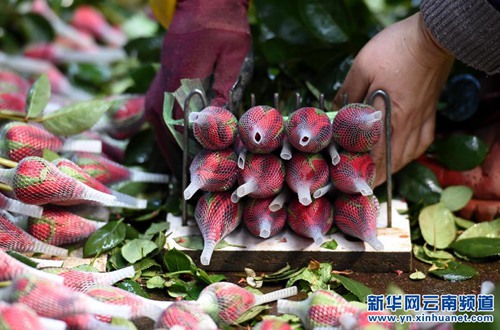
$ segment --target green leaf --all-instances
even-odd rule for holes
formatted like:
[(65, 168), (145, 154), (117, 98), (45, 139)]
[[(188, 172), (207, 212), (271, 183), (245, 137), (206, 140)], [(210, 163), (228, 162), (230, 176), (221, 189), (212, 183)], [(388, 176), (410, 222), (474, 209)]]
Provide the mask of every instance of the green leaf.
[(43, 149), (43, 159), (47, 160), (47, 161), (51, 162), (54, 160), (61, 158), (61, 156), (55, 152), (49, 149)]
[(423, 201), (426, 205), (437, 203), (439, 200), (442, 190), (434, 173), (428, 168), (416, 162), (412, 162), (405, 167), (395, 175), (400, 194), (410, 201), (416, 203)]
[(462, 239), (478, 237), (500, 238), (500, 219), (498, 219), (488, 222), (484, 222), (476, 224), (463, 232), (457, 239), (457, 241)]
[(475, 136), (469, 135), (455, 135), (438, 140), (434, 143), (435, 159), (449, 169), (453, 170), (462, 171), (469, 170), (481, 164), (485, 159), (488, 149), (486, 144), (480, 139)]
[(419, 271), (415, 271), (415, 272), (409, 275), (409, 278), (413, 280), (421, 280), (425, 279), (426, 275), (423, 273)]
[(467, 229), (475, 225), (476, 223), (472, 221), (468, 220), (455, 216), (454, 215), (455, 222), (458, 227), (462, 228)]
[(451, 261), (447, 263), (447, 267), (443, 269), (437, 269), (430, 271), (430, 273), (443, 279), (449, 281), (454, 282), (467, 280), (475, 276), (477, 273), (476, 269), (470, 266), (461, 263), (456, 261)]
[(440, 201), (452, 212), (457, 211), (461, 209), (468, 203), (471, 198), (473, 194), (472, 189), (466, 186), (451, 186), (444, 189), (441, 195)]
[(322, 248), (331, 249), (329, 250), (334, 250), (338, 247), (338, 243), (333, 239), (332, 240), (325, 242), (321, 245)]
[(119, 244), (122, 243), (126, 236), (126, 226), (120, 221), (111, 221), (105, 225), (92, 234), (87, 240), (84, 246), (83, 251), (84, 257), (92, 257), (96, 255), (110, 250), (115, 247)]
[(307, 42), (309, 38), (304, 25), (300, 16), (300, 9), (295, 5), (290, 5), (288, 2), (278, 1), (271, 2), (267, 0), (255, 0), (254, 3), (256, 11), (261, 23), (261, 28), (269, 30), (272, 32), (269, 36), (276, 37), (292, 44), (303, 44)]
[(47, 105), (50, 99), (51, 92), (50, 83), (47, 76), (43, 74), (38, 77), (38, 78), (33, 84), (30, 89), (28, 93), (26, 105), (26, 112), (28, 118), (35, 118), (40, 116)]
[(148, 258), (144, 258), (134, 265), (134, 267), (136, 270), (137, 271), (143, 271), (152, 268), (159, 269), (157, 270), (161, 269), (161, 265), (153, 259), (149, 257)]
[(358, 298), (361, 302), (366, 303), (368, 295), (373, 294), (372, 290), (365, 285), (359, 282), (344, 276), (336, 274), (332, 274), (331, 276), (341, 282), (342, 285), (348, 290), (358, 297)]
[(160, 59), (161, 55), (161, 48), (164, 36), (158, 35), (154, 37), (140, 38), (136, 38), (130, 41), (125, 45), (124, 49), (129, 55), (133, 55), (137, 57), (139, 61), (143, 63), (150, 62), (156, 62)]
[(127, 222), (126, 227), (126, 239), (131, 240), (131, 239), (135, 239), (139, 238), (140, 234), (139, 231), (129, 224)]
[(92, 100), (72, 104), (68, 106), (61, 108), (42, 117), (42, 123), (45, 128), (55, 135), (66, 136), (76, 135), (91, 128), (98, 121), (111, 105), (111, 101), (97, 100)]
[(116, 326), (120, 329), (137, 330), (137, 328), (133, 322), (126, 319), (122, 318), (113, 317), (111, 320), (111, 325), (115, 325)]
[(444, 249), (455, 239), (456, 233), (456, 229), (454, 221), (454, 217), (450, 210), (448, 210), (442, 203), (438, 203), (426, 207), (422, 210), (418, 218), (421, 231), (423, 237), (427, 243), (439, 249)]
[(118, 287), (129, 292), (133, 293), (146, 298), (149, 298), (149, 296), (142, 288), (140, 284), (133, 280), (125, 280), (115, 285)]
[(130, 263), (134, 263), (140, 260), (148, 255), (148, 254), (157, 249), (156, 244), (151, 241), (142, 239), (134, 239), (126, 243), (122, 248), (121, 252), (124, 258)]
[(101, 64), (87, 63), (72, 63), (68, 66), (67, 73), (68, 77), (72, 80), (85, 83), (94, 86), (100, 86), (110, 81), (112, 77), (111, 71), (108, 65)]
[(237, 325), (252, 320), (258, 316), (260, 314), (265, 311), (270, 309), (270, 307), (265, 305), (259, 305), (251, 308), (242, 314), (233, 324)]
[(182, 252), (174, 248), (167, 252), (164, 256), (163, 261), (169, 272), (186, 271), (191, 270), (191, 267), (195, 265), (191, 258)]
[(17, 260), (31, 267), (36, 268), (37, 268), (38, 263), (29, 258), (24, 255), (14, 251), (7, 250), (6, 253)]
[(323, 41), (334, 44), (344, 43), (348, 40), (347, 36), (337, 24), (333, 18), (324, 6), (322, 1), (314, 0), (298, 0), (299, 11), (303, 22), (308, 28), (308, 29), (314, 36)]
[(438, 250), (434, 251), (429, 249), (426, 244), (423, 247), (424, 253), (429, 257), (433, 259), (448, 260), (453, 260), (455, 259), (453, 255), (446, 251), (442, 250)]
[(161, 277), (159, 276), (154, 276), (146, 282), (146, 287), (149, 289), (162, 289), (164, 286), (166, 281)]
[(412, 250), (415, 257), (417, 259), (425, 263), (429, 264), (433, 264), (436, 260), (435, 258), (432, 258), (427, 255), (424, 250), (422, 246), (416, 245), (414, 245)]
[(161, 222), (157, 222), (151, 223), (150, 227), (141, 235), (141, 238), (147, 239), (151, 239), (154, 235), (161, 233), (162, 234), (167, 230), (169, 229), (169, 223), (165, 221)]
[(472, 237), (458, 240), (453, 243), (450, 247), (461, 255), (466, 257), (473, 258), (484, 258), (494, 256), (500, 256), (500, 238), (480, 237)]
[(155, 137), (151, 129), (141, 131), (133, 136), (128, 143), (126, 148), (125, 155), (124, 164), (129, 166), (138, 165), (145, 165), (151, 158), (152, 154), (155, 150)]
[(55, 35), (54, 29), (50, 23), (46, 18), (41, 15), (33, 13), (25, 13), (21, 16), (19, 21), (15, 22), (17, 29), (16, 34), (20, 31), (24, 35), (26, 44), (33, 43), (37, 43), (50, 42), (54, 39)]

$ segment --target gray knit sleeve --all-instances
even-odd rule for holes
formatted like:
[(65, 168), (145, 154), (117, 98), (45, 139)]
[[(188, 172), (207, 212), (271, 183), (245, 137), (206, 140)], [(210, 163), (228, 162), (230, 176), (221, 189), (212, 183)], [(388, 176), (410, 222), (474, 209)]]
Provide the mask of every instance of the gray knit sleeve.
[(449, 50), (456, 58), (464, 63), (489, 74), (495, 74), (500, 73), (500, 13), (486, 0), (422, 0), (420, 8), (425, 24), (440, 45)]

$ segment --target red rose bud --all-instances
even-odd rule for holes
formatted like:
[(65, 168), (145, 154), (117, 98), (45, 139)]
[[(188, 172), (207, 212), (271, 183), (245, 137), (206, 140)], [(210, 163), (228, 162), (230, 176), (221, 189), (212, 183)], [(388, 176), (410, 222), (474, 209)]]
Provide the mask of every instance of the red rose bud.
[(127, 38), (125, 34), (119, 29), (110, 25), (99, 11), (93, 7), (88, 5), (81, 5), (74, 11), (71, 23), (71, 25), (84, 32), (88, 33), (110, 45), (115, 46), (123, 46), (126, 42)]
[(240, 223), (242, 218), (242, 207), (240, 203), (233, 203), (231, 200), (231, 194), (227, 192), (219, 193), (206, 192), (198, 201), (195, 210), (195, 218), (204, 240), (204, 248), (200, 258), (202, 265), (209, 265), (211, 257), (216, 245), (227, 235), (233, 231)]
[(241, 139), (249, 151), (255, 153), (269, 153), (278, 148), (282, 143), (284, 136), (284, 122), (282, 117), (278, 110), (268, 106), (255, 106), (246, 111), (241, 117), (238, 124), (238, 132)]
[(201, 329), (206, 330), (217, 330), (218, 328), (214, 322), (200, 307), (196, 302), (188, 301), (176, 301), (166, 309), (163, 312), (158, 322), (156, 323), (155, 328), (159, 328), (174, 329), (176, 326), (184, 330), (197, 330)]
[(37, 218), (41, 217), (43, 210), (43, 208), (39, 206), (26, 204), (14, 199), (8, 197), (0, 193), (0, 209), (2, 209), (10, 212), (15, 213), (21, 214)]
[(4, 300), (11, 303), (21, 303), (26, 305), (33, 309), (38, 315), (49, 318), (59, 319), (63, 319), (68, 316), (78, 314), (88, 314), (105, 315), (113, 317), (130, 318), (130, 307), (103, 303), (83, 293), (73, 291), (69, 288), (38, 278), (26, 276), (20, 276), (13, 280), (11, 285), (5, 288), (0, 291), (0, 297)]
[(270, 197), (265, 199), (250, 199), (245, 205), (243, 213), (243, 220), (248, 230), (255, 236), (266, 238), (272, 237), (282, 230), (286, 223), (286, 211), (281, 208), (275, 212), (271, 211), (269, 207), (274, 198)]
[(334, 220), (337, 227), (346, 234), (360, 239), (366, 242), (376, 250), (383, 250), (383, 244), (376, 238), (376, 224), (379, 212), (379, 204), (377, 199), (374, 195), (368, 196), (343, 194), (338, 196), (334, 203), (335, 214), (334, 215)]
[(24, 263), (7, 254), (4, 250), (0, 248), (0, 281), (9, 281), (21, 275), (27, 275), (45, 279), (60, 284), (62, 284), (64, 280), (63, 278), (53, 274), (50, 274), (32, 267), (31, 267)]
[(58, 256), (68, 256), (68, 250), (45, 243), (37, 239), (12, 223), (5, 214), (5, 211), (1, 211), (0, 216), (0, 248), (6, 250), (10, 250), (18, 252), (35, 252)]
[[(1, 93), (0, 96), (0, 110), (6, 110), (18, 112), (23, 113), (25, 113), (25, 104), (26, 96), (22, 94), (18, 93)], [(0, 80), (0, 87), (2, 83)]]
[(310, 153), (316, 153), (325, 148), (330, 143), (332, 136), (332, 126), (329, 118), (323, 110), (311, 107), (304, 107), (293, 112), (286, 123), (285, 128), (286, 134), (291, 145), (299, 151)]
[[(108, 305), (110, 304), (116, 306), (128, 307), (130, 311), (130, 319), (136, 319), (142, 317), (147, 317), (157, 322), (163, 311), (172, 304), (172, 302), (166, 301), (158, 301), (145, 298), (117, 287), (104, 285), (96, 285), (89, 288), (85, 293), (93, 299)], [(103, 313), (97, 313), (101, 319)]]
[(270, 319), (266, 319), (256, 324), (252, 329), (253, 330), (292, 330), (292, 329), (291, 325), (287, 322), (279, 319), (280, 318), (272, 318)]
[(325, 198), (320, 198), (314, 200), (310, 205), (305, 206), (300, 203), (298, 199), (293, 199), (288, 208), (288, 224), (294, 232), (301, 236), (313, 239), (316, 245), (320, 246), (325, 241), (323, 236), (327, 233), (331, 226), (333, 221), (333, 209), (329, 201)]
[(340, 162), (335, 166), (330, 166), (330, 176), (334, 187), (343, 192), (349, 194), (353, 194), (360, 193), (365, 196), (373, 194), (372, 187), (374, 183), (376, 167), (369, 153), (353, 153), (346, 151), (340, 152)]
[(235, 284), (227, 282), (218, 282), (209, 285), (202, 290), (197, 301), (202, 310), (208, 314), (216, 324), (220, 326), (233, 324), (244, 312), (255, 306), (265, 304), (276, 300), (293, 296), (297, 294), (297, 287), (291, 287), (275, 291), (261, 295), (257, 295)]
[(103, 184), (108, 185), (119, 182), (125, 181), (142, 182), (146, 182), (164, 184), (169, 182), (169, 176), (164, 174), (142, 172), (138, 170), (128, 168), (105, 157), (104, 156), (90, 153), (83, 153), (79, 152), (74, 154), (72, 161), (82, 168), (85, 172)]
[(122, 140), (129, 139), (138, 133), (145, 121), (145, 97), (142, 95), (131, 96), (133, 95), (127, 95), (113, 100), (111, 107), (96, 125), (92, 126), (93, 131), (104, 133), (115, 139)]
[(233, 145), (233, 148), (238, 157), (238, 166), (240, 169), (244, 169), (244, 167), (246, 160), (246, 156), (248, 151), (242, 141), (240, 137), (237, 135), (235, 141)]
[(52, 206), (47, 206), (44, 210), (43, 215), (39, 218), (30, 218), (27, 230), (33, 237), (45, 243), (57, 246), (80, 242), (88, 238), (94, 232), (106, 223), (88, 220), (70, 212), (65, 209)]
[(327, 163), (323, 157), (319, 154), (315, 154), (297, 153), (286, 165), (286, 181), (291, 190), (298, 193), (299, 202), (304, 205), (309, 205), (312, 201), (311, 194), (314, 194), (319, 188), (324, 188), (328, 185), (329, 177), (329, 168)]
[(11, 186), (17, 199), (25, 203), (39, 205), (50, 203), (69, 205), (86, 201), (90, 201), (100, 203), (106, 205), (113, 205), (117, 197), (100, 192), (87, 186), (78, 180), (74, 179), (58, 170), (56, 166), (42, 158), (36, 157), (25, 157), (12, 169), (0, 169), (0, 180)]
[(83, 271), (66, 268), (44, 268), (44, 271), (57, 275), (64, 278), (64, 285), (70, 288), (74, 291), (86, 293), (91, 287), (98, 285), (105, 285), (110, 286), (126, 278), (130, 278), (134, 276), (135, 272), (133, 265), (121, 269), (109, 272), (102, 272), (104, 273), (97, 272)]
[(22, 304), (14, 304), (10, 305), (4, 302), (0, 301), (0, 323), (1, 329), (8, 330), (16, 330), (39, 329), (44, 329), (37, 314), (30, 308)]
[(111, 189), (92, 177), (80, 167), (68, 159), (60, 158), (53, 161), (52, 162), (61, 172), (77, 180), (94, 189), (116, 197), (116, 202), (112, 206), (140, 209), (146, 208), (147, 204), (147, 200), (143, 199), (139, 199), (119, 192)]
[(187, 200), (191, 198), (199, 189), (212, 192), (225, 191), (231, 188), (236, 181), (238, 173), (237, 162), (237, 155), (230, 149), (217, 151), (203, 150), (195, 156), (190, 166), (191, 182), (184, 192), (184, 198)]
[(190, 113), (189, 118), (190, 123), (192, 123), (194, 136), (198, 142), (203, 146), (201, 147), (211, 150), (222, 150), (231, 146), (234, 142), (237, 134), (238, 122), (235, 116), (229, 111), (221, 107), (209, 106), (201, 111)]
[(0, 70), (0, 91), (8, 93), (18, 93), (22, 95), (27, 95), (30, 89), (30, 83), (24, 78), (20, 75), (12, 71)]
[(0, 132), (0, 137), (3, 141), (1, 153), (13, 161), (19, 162), (24, 158), (30, 156), (42, 157), (44, 148), (55, 152), (66, 151), (73, 151), (84, 150), (94, 152), (101, 152), (101, 145), (100, 141), (92, 140), (68, 140), (64, 141), (48, 131), (41, 127), (30, 124), (18, 122), (9, 122), (3, 126)]
[(272, 154), (248, 154), (246, 160), (246, 165), (244, 169), (240, 171), (239, 170), (238, 179), (239, 186), (236, 191), (236, 196), (233, 196), (233, 202), (242, 197), (247, 196), (254, 198), (265, 198), (273, 196), (279, 193), (284, 186), (285, 178), (285, 167), (283, 161), (278, 157)]
[(71, 315), (63, 318), (63, 320), (67, 326), (67, 330), (78, 330), (82, 329), (89, 330), (123, 330), (128, 329), (123, 326), (111, 324), (106, 322), (101, 321), (96, 318), (95, 315), (89, 314), (74, 314), (76, 315)]
[(382, 112), (375, 109), (372, 106), (364, 104), (355, 103), (348, 104), (339, 110), (333, 121), (333, 139), (338, 145), (347, 150), (353, 152), (366, 152), (372, 149), (375, 144), (380, 140), (382, 131)]
[(306, 299), (301, 301), (279, 300), (277, 306), (278, 313), (296, 315), (301, 319), (302, 323), (306, 329), (327, 328), (329, 329), (340, 325), (340, 320), (343, 315), (352, 315), (359, 312), (359, 308), (352, 305), (341, 296), (333, 291), (327, 290), (318, 290), (313, 293)]

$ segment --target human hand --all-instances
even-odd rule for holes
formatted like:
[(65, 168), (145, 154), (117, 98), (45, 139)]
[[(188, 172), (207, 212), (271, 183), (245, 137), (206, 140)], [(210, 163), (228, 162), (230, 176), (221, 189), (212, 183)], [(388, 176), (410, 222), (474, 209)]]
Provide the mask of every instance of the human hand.
[[(424, 25), (421, 15), (418, 13), (386, 28), (369, 41), (361, 50), (356, 57), (350, 70), (342, 86), (335, 98), (335, 105), (341, 106), (344, 93), (347, 93), (349, 103), (362, 103), (368, 95), (378, 89), (383, 89), (388, 93), (391, 99), (392, 113), (391, 119), (392, 135), (392, 171), (395, 172), (422, 154), (433, 141), (434, 136), (436, 105), (443, 86), (447, 79), (453, 63), (453, 56), (439, 45), (433, 38)], [(371, 153), (377, 168), (376, 186), (386, 181), (385, 158), (385, 133), (374, 148)], [(376, 98), (374, 102), (375, 108), (384, 110), (382, 98)]]

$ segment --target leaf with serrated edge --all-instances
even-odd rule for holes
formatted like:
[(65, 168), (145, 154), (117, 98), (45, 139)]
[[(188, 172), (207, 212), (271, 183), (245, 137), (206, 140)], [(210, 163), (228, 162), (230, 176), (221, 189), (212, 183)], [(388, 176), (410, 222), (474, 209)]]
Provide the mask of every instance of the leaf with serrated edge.
[(46, 74), (41, 74), (33, 84), (29, 90), (27, 99), (26, 104), (26, 108), (27, 118), (36, 118), (40, 116), (47, 105), (50, 99), (51, 91), (50, 83)]
[(336, 279), (339, 280), (344, 287), (351, 292), (356, 295), (361, 302), (365, 303), (367, 299), (367, 296), (373, 293), (370, 288), (369, 288), (365, 285), (359, 282), (349, 278), (336, 274), (332, 274), (331, 276)]
[(72, 104), (68, 106), (61, 108), (42, 117), (41, 121), (45, 129), (58, 136), (69, 136), (78, 134), (91, 128), (102, 116), (109, 108), (111, 104), (111, 101), (99, 100), (92, 100)]

